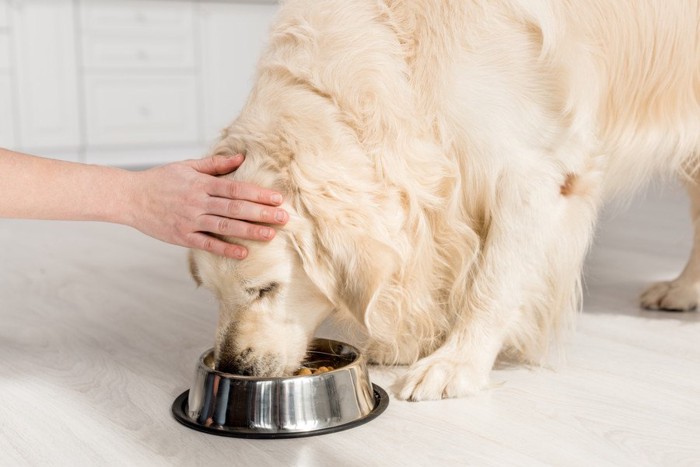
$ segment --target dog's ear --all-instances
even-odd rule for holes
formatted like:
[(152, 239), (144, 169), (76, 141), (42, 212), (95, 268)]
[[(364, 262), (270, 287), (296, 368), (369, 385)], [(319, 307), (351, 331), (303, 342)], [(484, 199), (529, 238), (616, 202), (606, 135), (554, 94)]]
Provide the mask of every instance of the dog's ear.
[(369, 316), (382, 289), (388, 282), (396, 264), (396, 253), (387, 245), (364, 235), (353, 236), (351, 232), (344, 229), (339, 229), (322, 237), (316, 236), (309, 233), (290, 233), (289, 237), (294, 248), (301, 258), (304, 270), (312, 281), (336, 307), (343, 306), (361, 322), (367, 325)]
[(341, 252), (333, 260), (339, 278), (338, 289), (340, 297), (352, 314), (369, 329), (370, 326), (370, 315), (379, 306), (377, 300), (382, 290), (388, 283), (395, 268), (397, 261), (396, 253), (389, 246), (370, 237), (362, 236), (347, 243), (352, 247)]
[(310, 279), (329, 300), (334, 306), (338, 306), (338, 298), (336, 292), (336, 277), (332, 274), (329, 262), (325, 256), (319, 251), (316, 243), (309, 232), (290, 231), (286, 231), (290, 243), (299, 256), (304, 270)]
[(199, 272), (194, 256), (194, 253), (191, 249), (188, 253), (188, 257), (189, 269), (191, 275), (198, 287), (202, 285), (201, 275), (200, 277)]

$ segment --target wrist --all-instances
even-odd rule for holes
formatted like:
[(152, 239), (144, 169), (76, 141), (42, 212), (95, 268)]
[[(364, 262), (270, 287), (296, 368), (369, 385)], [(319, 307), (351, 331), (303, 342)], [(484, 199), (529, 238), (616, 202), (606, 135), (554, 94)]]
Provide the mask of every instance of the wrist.
[(102, 214), (104, 216), (103, 221), (125, 225), (133, 227), (137, 222), (137, 217), (138, 207), (141, 197), (140, 186), (141, 173), (139, 172), (115, 168), (109, 168), (112, 173), (110, 177), (111, 182), (107, 188), (108, 192), (105, 198), (105, 208)]

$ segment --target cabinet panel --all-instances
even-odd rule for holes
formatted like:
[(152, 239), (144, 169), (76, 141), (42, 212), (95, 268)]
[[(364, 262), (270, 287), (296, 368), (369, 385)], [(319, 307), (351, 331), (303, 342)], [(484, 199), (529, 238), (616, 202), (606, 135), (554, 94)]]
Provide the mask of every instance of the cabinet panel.
[(19, 142), (21, 149), (30, 150), (37, 148), (77, 148), (80, 143), (79, 119), (78, 114), (79, 107), (75, 51), (74, 16), (73, 2), (69, 0), (34, 0), (13, 2), (11, 6), (13, 43), (15, 48), (15, 74), (17, 78), (19, 122)]
[(83, 50), (84, 64), (87, 69), (106, 68), (110, 69), (119, 68), (194, 68), (195, 63), (193, 45), (194, 41), (192, 36), (180, 34), (154, 37), (88, 34), (83, 37)]
[(11, 82), (10, 77), (8, 74), (0, 72), (0, 147), (9, 148), (15, 148), (15, 143), (13, 119), (13, 94), (11, 88)]
[(103, 1), (84, 2), (81, 7), (81, 23), (84, 61), (87, 68), (145, 68), (168, 67), (195, 67), (194, 50), (195, 38), (194, 27), (195, 19), (193, 2), (167, 0), (151, 1), (140, 0), (115, 2)]
[(8, 15), (7, 0), (0, 0), (0, 30), (1, 30), (8, 27), (9, 23)]
[(197, 95), (196, 82), (194, 76), (172, 77), (148, 76), (126, 78), (114, 77), (91, 76), (86, 78), (87, 140), (89, 146), (109, 145), (166, 144), (197, 141)]
[(0, 29), (0, 72), (8, 70), (10, 66), (10, 48), (9, 33)]
[(138, 0), (100, 1), (88, 0), (81, 3), (81, 29), (101, 32), (130, 30), (136, 33), (155, 34), (187, 32), (193, 30), (194, 16), (194, 2), (170, 0)]
[(210, 141), (217, 137), (220, 130), (232, 122), (241, 110), (252, 87), (255, 69), (260, 54), (267, 38), (270, 25), (278, 7), (274, 5), (260, 5), (205, 2), (200, 5), (200, 29), (202, 37), (201, 52), (202, 56), (203, 104), (204, 131), (206, 139)]

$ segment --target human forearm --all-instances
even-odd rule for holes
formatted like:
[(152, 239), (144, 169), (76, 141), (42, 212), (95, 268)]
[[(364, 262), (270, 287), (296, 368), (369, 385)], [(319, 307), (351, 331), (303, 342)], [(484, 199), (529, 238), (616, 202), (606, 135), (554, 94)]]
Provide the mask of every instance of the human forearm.
[(225, 156), (219, 155), (203, 159), (177, 162), (139, 172), (130, 171), (108, 167), (66, 162), (37, 157), (0, 149), (0, 217), (57, 220), (81, 220), (104, 221), (129, 225), (155, 238), (171, 243), (191, 248), (197, 248), (233, 258), (243, 258), (247, 253), (245, 247), (221, 241), (220, 236), (257, 240), (271, 240), (275, 235), (275, 229), (267, 225), (284, 225), (289, 218), (287, 213), (278, 207), (283, 201), (279, 193), (250, 184), (219, 177), (235, 170), (244, 160), (243, 155)]
[(26, 155), (0, 148), (0, 217), (35, 219), (70, 220), (92, 220), (131, 224), (131, 198), (135, 188), (134, 183), (135, 173), (115, 168), (67, 162)]

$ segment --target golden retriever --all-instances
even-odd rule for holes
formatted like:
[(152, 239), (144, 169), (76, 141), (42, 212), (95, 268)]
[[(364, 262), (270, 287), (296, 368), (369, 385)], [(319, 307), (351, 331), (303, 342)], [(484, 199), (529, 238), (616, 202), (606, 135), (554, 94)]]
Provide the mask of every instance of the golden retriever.
[[(255, 86), (240, 116), (225, 130), (213, 153), (245, 153), (248, 159), (232, 177), (283, 191), (292, 221), (269, 243), (245, 242), (251, 255), (241, 262), (194, 250), (191, 260), (195, 277), (216, 294), (221, 304), (215, 355), (220, 369), (258, 376), (279, 376), (296, 370), (318, 325), (330, 315), (352, 317), (368, 334), (367, 351), (375, 363), (411, 365), (397, 382), (396, 393), (401, 399), (426, 400), (469, 395), (484, 387), (498, 355), (538, 363), (560, 329), (572, 320), (580, 303), (580, 272), (601, 203), (613, 195), (630, 192), (655, 175), (683, 176), (691, 188), (696, 224), (700, 221), (700, 192), (695, 184), (700, 146), (700, 6), (699, 0), (290, 0), (283, 2), (258, 67)], [(697, 253), (678, 280), (655, 286), (642, 297), (645, 307), (686, 309), (696, 306), (700, 264)]]

